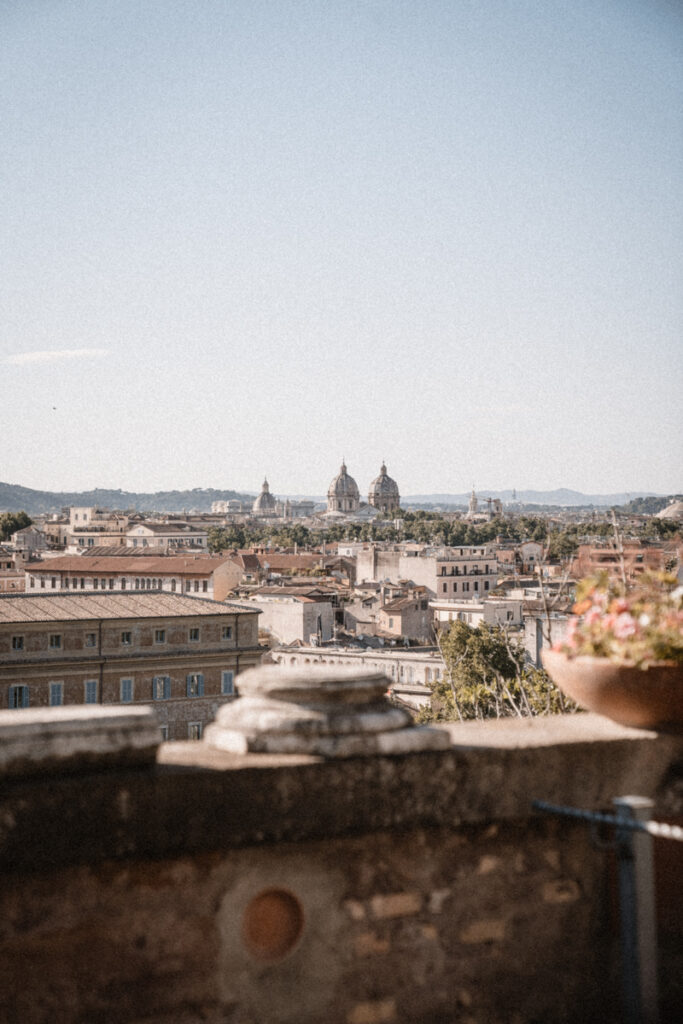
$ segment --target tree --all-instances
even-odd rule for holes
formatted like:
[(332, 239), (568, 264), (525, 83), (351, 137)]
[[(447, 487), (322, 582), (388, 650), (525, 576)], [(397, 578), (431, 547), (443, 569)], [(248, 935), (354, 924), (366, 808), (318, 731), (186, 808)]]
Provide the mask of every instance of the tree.
[(6, 512), (0, 516), (0, 540), (7, 540), (17, 531), (32, 525), (32, 520), (23, 509), (17, 513)]
[(420, 713), (421, 722), (493, 718), (514, 716), (523, 717), (568, 711), (575, 708), (554, 685), (545, 672), (526, 663), (524, 648), (501, 628), (482, 624), (476, 627), (457, 620), (437, 637), (444, 665), (443, 678), (432, 685), (431, 706)]
[(227, 527), (212, 527), (208, 530), (207, 537), (207, 543), (210, 551), (215, 552), (220, 552), (226, 549), (233, 548), (242, 548), (246, 546), (246, 537), (244, 529), (241, 526), (231, 525)]

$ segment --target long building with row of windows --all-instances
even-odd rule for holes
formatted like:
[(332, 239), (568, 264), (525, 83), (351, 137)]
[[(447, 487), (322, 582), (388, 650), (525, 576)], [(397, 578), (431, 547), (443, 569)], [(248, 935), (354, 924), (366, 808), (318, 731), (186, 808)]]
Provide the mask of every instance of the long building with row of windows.
[(132, 591), (157, 591), (200, 596), (222, 602), (241, 577), (242, 571), (230, 557), (217, 555), (131, 555), (124, 549), (124, 553), (86, 556), (80, 555), (60, 556), (26, 566), (26, 582), (25, 589), (27, 593), (48, 592)]
[(109, 592), (47, 595), (18, 595), (0, 597), (0, 704), (4, 709), (79, 704), (147, 704), (155, 707), (164, 739), (179, 740), (200, 738), (205, 725), (214, 719), (220, 705), (234, 698), (234, 677), (259, 663), (263, 652), (258, 643), (258, 609), (235, 604), (223, 604), (179, 594)]

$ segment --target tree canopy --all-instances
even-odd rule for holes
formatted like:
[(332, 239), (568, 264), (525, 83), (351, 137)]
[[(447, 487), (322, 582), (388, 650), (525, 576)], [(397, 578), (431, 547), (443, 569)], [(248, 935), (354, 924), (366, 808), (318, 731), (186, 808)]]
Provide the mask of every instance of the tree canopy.
[(449, 721), (517, 716), (523, 717), (564, 712), (575, 708), (555, 686), (545, 672), (527, 663), (524, 648), (501, 628), (482, 624), (476, 627), (456, 619), (439, 637), (439, 646), (444, 662), (442, 678), (432, 685), (431, 707), (420, 712), (420, 722)]
[(32, 520), (24, 510), (15, 513), (7, 512), (0, 515), (0, 540), (8, 540), (13, 533), (28, 526), (32, 525)]

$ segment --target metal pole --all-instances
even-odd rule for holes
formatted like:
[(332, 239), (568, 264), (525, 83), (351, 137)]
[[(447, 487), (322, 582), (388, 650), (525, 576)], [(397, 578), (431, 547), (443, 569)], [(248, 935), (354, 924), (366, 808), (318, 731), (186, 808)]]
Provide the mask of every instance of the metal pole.
[[(625, 1024), (658, 1024), (657, 953), (652, 838), (647, 832), (618, 827), (616, 832), (619, 882), (622, 962), (622, 985), (624, 1017)], [(648, 821), (654, 803), (645, 797), (625, 796), (614, 800), (617, 817), (625, 822)]]

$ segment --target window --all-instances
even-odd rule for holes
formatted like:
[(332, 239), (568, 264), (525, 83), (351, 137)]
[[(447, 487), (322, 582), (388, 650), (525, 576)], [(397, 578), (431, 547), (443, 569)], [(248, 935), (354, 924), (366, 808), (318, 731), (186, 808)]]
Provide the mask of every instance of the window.
[(200, 637), (200, 631), (199, 627), (192, 627), (189, 631), (189, 641), (194, 642), (199, 641)]
[(84, 684), (84, 702), (87, 704), (93, 704), (97, 703), (97, 680), (86, 680)]
[(174, 592), (176, 591), (176, 580), (174, 577), (171, 581), (171, 591)]
[(165, 643), (166, 637), (165, 633), (165, 629), (156, 629), (154, 636), (155, 643)]
[(126, 578), (122, 578), (121, 581), (121, 591), (126, 590), (127, 585), (127, 581)]
[(89, 648), (95, 647), (97, 639), (96, 633), (90, 632), (85, 634), (85, 646)]
[(205, 580), (202, 583), (202, 591), (205, 593), (209, 592), (208, 591), (208, 582), (209, 581)]
[(230, 695), (234, 694), (234, 670), (224, 670), (221, 674), (221, 691), (222, 695)]
[(8, 705), (10, 709), (29, 708), (29, 687), (26, 685), (15, 685), (9, 687), (9, 700)]
[(80, 589), (85, 589), (85, 578), (81, 577), (80, 580)]
[(389, 628), (393, 628), (394, 620), (390, 616), (389, 621)]
[(50, 649), (61, 649), (62, 645), (62, 638), (61, 634), (49, 634), (49, 645)]
[(192, 584), (190, 580), (187, 580), (185, 586), (186, 592), (189, 592), (191, 589)]
[(224, 626), (222, 629), (221, 638), (224, 640), (228, 640), (232, 639), (232, 626)]
[(44, 589), (45, 587), (45, 578), (41, 576), (40, 579), (40, 583), (41, 589)]
[(93, 583), (93, 589), (98, 589), (99, 585), (99, 580), (96, 578), (94, 578)]
[(479, 589), (479, 581), (475, 581), (473, 587), (474, 587), (474, 591), (478, 591)]
[(57, 582), (56, 577), (51, 577), (51, 587), (52, 589), (56, 589), (56, 586)]
[(442, 589), (445, 594), (447, 591), (447, 584), (445, 581), (442, 586)]
[(127, 646), (131, 645), (132, 641), (132, 635), (130, 631), (123, 631), (121, 634), (121, 644)]
[(63, 684), (60, 682), (50, 682), (49, 687), (49, 702), (51, 707), (63, 705)]
[(34, 588), (35, 586), (35, 579), (32, 575), (30, 578), (30, 588)]
[(133, 678), (122, 678), (120, 681), (120, 701), (123, 703), (130, 703), (133, 699)]
[(24, 650), (24, 636), (12, 636), (12, 650)]
[(155, 676), (152, 681), (152, 695), (154, 700), (166, 700), (170, 699), (171, 693), (171, 680), (169, 676)]
[(197, 592), (198, 592), (199, 588), (199, 582), (200, 581), (196, 580), (194, 582), (194, 591)]
[(109, 589), (112, 590), (114, 589), (114, 580), (115, 579), (111, 578), (109, 580)]
[(192, 673), (187, 676), (187, 696), (191, 697), (204, 696), (204, 678), (202, 673)]
[(489, 590), (489, 582), (490, 581), (486, 580), (484, 582), (484, 590), (487, 591)]
[(161, 725), (160, 728), (162, 741), (168, 741), (169, 735), (169, 729), (167, 725)]
[(69, 589), (70, 583), (69, 577), (65, 577), (63, 581), (63, 586), (65, 589)]
[(198, 722), (189, 722), (188, 725), (188, 740), (200, 740), (202, 735), (202, 724)]

